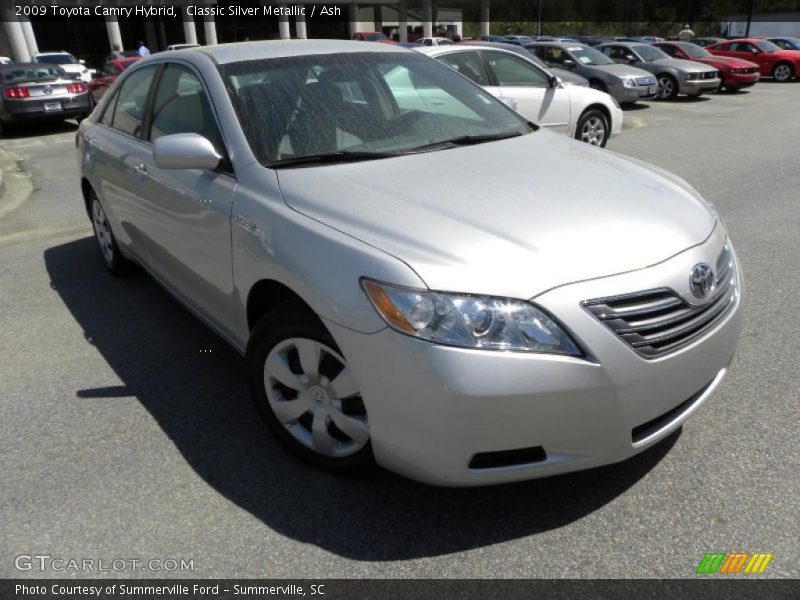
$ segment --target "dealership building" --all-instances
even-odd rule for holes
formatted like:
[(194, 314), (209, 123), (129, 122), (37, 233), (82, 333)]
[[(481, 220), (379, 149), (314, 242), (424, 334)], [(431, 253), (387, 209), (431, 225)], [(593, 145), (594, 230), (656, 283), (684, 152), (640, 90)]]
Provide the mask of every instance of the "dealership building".
[[(152, 51), (163, 50), (167, 45), (179, 43), (211, 44), (262, 39), (319, 38), (351, 38), (358, 31), (380, 31), (406, 42), (410, 36), (431, 36), (445, 31), (449, 35), (463, 35), (462, 12), (467, 7), (475, 14), (479, 11), (481, 32), (488, 35), (491, 0), (375, 0), (368, 2), (341, 0), (317, 4), (254, 2), (198, 1), (181, 7), (177, 0), (171, 15), (146, 16), (116, 11), (117, 15), (100, 16), (94, 9), (102, 3), (98, 0), (74, 0), (67, 5), (85, 7), (80, 16), (58, 17), (50, 13), (46, 15), (17, 16), (12, 7), (3, 8), (0, 36), (0, 56), (7, 56), (18, 62), (26, 62), (37, 52), (65, 50), (95, 63), (101, 62), (115, 44), (124, 50), (135, 50), (141, 40)], [(161, 5), (158, 0), (150, 3), (141, 2), (142, 7), (172, 6), (165, 0)], [(253, 8), (257, 13), (238, 10), (234, 6)], [(327, 14), (320, 14), (322, 5), (327, 8)], [(56, 3), (44, 2), (45, 7)]]

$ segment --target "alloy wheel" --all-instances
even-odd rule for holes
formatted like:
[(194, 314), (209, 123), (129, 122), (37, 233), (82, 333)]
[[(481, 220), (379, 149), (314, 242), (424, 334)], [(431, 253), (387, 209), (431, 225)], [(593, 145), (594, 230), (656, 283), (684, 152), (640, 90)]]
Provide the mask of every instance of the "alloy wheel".
[(791, 67), (788, 65), (782, 64), (777, 66), (774, 70), (773, 76), (776, 81), (782, 82), (787, 80), (791, 78), (792, 72)]
[(96, 238), (106, 263), (110, 265), (114, 263), (114, 252), (113, 239), (111, 235), (111, 231), (104, 211), (98, 199), (95, 198), (92, 204), (94, 230)]
[(658, 95), (659, 99), (667, 99), (673, 97), (674, 93), (674, 83), (672, 79), (668, 77), (661, 77), (658, 81)]
[(275, 345), (268, 354), (264, 366), (264, 385), (269, 404), (276, 418), (293, 437), (304, 446), (321, 455), (335, 458), (351, 456), (366, 446), (370, 438), (366, 412), (356, 382), (343, 357), (324, 343), (306, 338), (289, 338)]
[(606, 133), (606, 125), (602, 118), (598, 116), (592, 116), (584, 122), (581, 132), (581, 141), (597, 146), (602, 146)]

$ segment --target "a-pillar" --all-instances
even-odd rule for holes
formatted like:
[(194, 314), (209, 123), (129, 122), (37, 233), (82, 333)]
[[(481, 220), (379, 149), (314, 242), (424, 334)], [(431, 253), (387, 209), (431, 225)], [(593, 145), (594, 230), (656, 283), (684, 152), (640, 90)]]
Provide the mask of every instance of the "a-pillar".
[(423, 0), (422, 22), (423, 30), (423, 37), (432, 37), (433, 33), (432, 12), (432, 4), (431, 0)]
[(217, 45), (217, 36), (214, 18), (212, 17), (204, 17), (204, 29), (206, 45)]
[(480, 35), (484, 36), (488, 36), (490, 31), (490, 0), (481, 0)]
[(182, 17), (185, 42), (189, 44), (197, 44), (198, 42), (194, 19), (188, 15), (187, 7), (182, 7)]
[(408, 43), (408, 35), (407, 0), (400, 0), (398, 8), (399, 30), (398, 29), (399, 43)]

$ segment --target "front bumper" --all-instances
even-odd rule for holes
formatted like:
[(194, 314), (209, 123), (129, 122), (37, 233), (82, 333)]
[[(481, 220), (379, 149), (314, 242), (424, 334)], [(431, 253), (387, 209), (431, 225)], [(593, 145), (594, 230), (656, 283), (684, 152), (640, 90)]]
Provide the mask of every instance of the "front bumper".
[[(536, 303), (558, 317), (590, 355), (587, 359), (549, 355), (464, 349), (430, 344), (386, 329), (368, 336), (327, 322), (357, 379), (367, 408), (374, 453), (378, 464), (414, 479), (438, 485), (487, 485), (553, 475), (621, 461), (664, 439), (694, 413), (719, 383), (733, 357), (742, 325), (741, 296), (718, 327), (671, 355), (652, 360), (643, 359), (580, 306), (583, 300), (668, 286), (681, 294), (688, 291), (688, 274), (692, 266), (718, 256), (726, 237), (720, 226), (707, 242), (648, 269), (560, 287), (534, 299)], [(519, 464), (475, 468), (474, 456), (537, 447), (547, 456)]]
[(633, 88), (627, 88), (621, 85), (615, 87), (612, 95), (621, 103), (626, 103), (635, 102), (639, 100), (656, 98), (657, 96), (658, 84), (654, 84), (651, 86), (637, 86)]
[(753, 73), (730, 73), (725, 76), (724, 81), (724, 85), (727, 87), (743, 88), (752, 86), (760, 80), (760, 73), (755, 72)]
[(711, 92), (715, 91), (720, 87), (721, 81), (719, 77), (712, 78), (714, 79), (692, 80), (683, 80), (680, 84), (679, 90), (681, 94), (695, 95), (707, 92)]

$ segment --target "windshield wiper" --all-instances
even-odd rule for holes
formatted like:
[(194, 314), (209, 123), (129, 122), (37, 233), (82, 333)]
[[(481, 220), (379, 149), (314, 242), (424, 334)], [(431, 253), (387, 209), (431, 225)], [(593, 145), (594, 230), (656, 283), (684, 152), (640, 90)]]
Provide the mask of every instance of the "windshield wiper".
[(353, 151), (344, 150), (328, 153), (323, 153), (280, 159), (266, 163), (267, 167), (278, 169), (287, 167), (307, 165), (351, 162), (389, 158), (403, 155), (406, 152), (383, 152)]
[(409, 151), (417, 151), (431, 149), (441, 147), (446, 148), (471, 145), (506, 139), (523, 135), (520, 131), (507, 131), (493, 134), (470, 135), (466, 135), (438, 141), (413, 148)]

